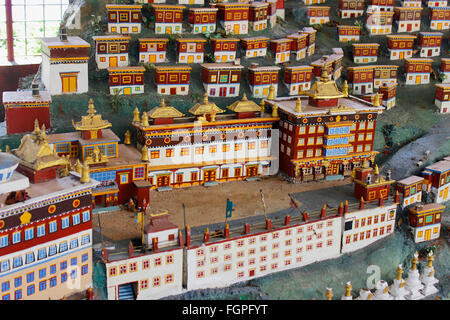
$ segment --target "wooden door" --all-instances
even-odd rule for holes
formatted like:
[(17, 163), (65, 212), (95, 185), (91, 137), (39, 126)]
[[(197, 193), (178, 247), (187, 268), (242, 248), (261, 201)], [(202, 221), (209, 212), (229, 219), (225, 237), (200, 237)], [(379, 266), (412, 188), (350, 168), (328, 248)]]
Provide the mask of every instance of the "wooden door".
[(170, 87), (170, 94), (172, 95), (176, 95), (177, 93), (176, 87), (172, 87), (171, 89)]
[(61, 76), (62, 84), (62, 91), (63, 93), (67, 93), (76, 92), (77, 90), (77, 77), (76, 75), (74, 76)]
[(438, 23), (437, 26), (437, 30), (441, 30), (442, 28), (442, 23)]
[(428, 56), (431, 56), (432, 54), (432, 49), (428, 49)]
[(171, 27), (167, 27), (166, 30), (166, 34), (171, 34), (172, 32), (172, 28)]
[(117, 63), (118, 59), (117, 61), (117, 57), (109, 57), (109, 66), (112, 67), (117, 67), (118, 64)]
[(361, 88), (361, 94), (364, 95), (365, 93), (365, 85), (362, 85)]
[(339, 164), (331, 164), (327, 169), (327, 175), (334, 175), (338, 174), (339, 170)]
[(155, 54), (151, 54), (150, 56), (149, 54), (149, 62), (152, 63), (156, 62), (156, 55)]
[(157, 179), (157, 187), (164, 187), (169, 186), (170, 182), (170, 177), (169, 175), (165, 175), (163, 176), (158, 176)]
[(420, 76), (416, 76), (415, 82), (416, 84), (420, 84), (421, 82), (421, 77)]
[(194, 61), (194, 56), (192, 55), (188, 55), (188, 63), (193, 63)]
[(444, 191), (444, 195), (443, 198), (444, 200), (447, 199), (448, 195), (448, 191), (449, 189), (447, 186)]
[(425, 231), (425, 241), (429, 240), (431, 237), (431, 229), (429, 229)]
[(211, 182), (216, 180), (216, 170), (204, 170), (204, 182)]
[(234, 34), (237, 34), (235, 35), (239, 34), (240, 26), (241, 25), (238, 24), (234, 25)]
[(226, 96), (227, 88), (225, 87), (220, 87), (219, 90), (219, 96)]
[(407, 24), (407, 30), (409, 33), (412, 29), (412, 24)]
[(399, 56), (400, 54), (400, 57), (398, 58), (403, 59), (404, 59), (404, 52), (400, 52)]
[(256, 166), (248, 166), (247, 168), (246, 177), (252, 177), (257, 176), (258, 172), (258, 167)]
[(129, 87), (127, 87), (123, 89), (123, 94), (130, 95), (131, 95), (131, 88)]

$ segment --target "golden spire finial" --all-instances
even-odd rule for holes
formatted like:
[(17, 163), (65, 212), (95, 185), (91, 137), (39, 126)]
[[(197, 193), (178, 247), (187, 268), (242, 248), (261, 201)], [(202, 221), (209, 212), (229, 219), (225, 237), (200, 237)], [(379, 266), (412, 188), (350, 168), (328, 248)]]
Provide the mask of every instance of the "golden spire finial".
[(347, 98), (349, 94), (348, 90), (349, 88), (347, 81), (348, 80), (345, 80), (342, 88), (342, 92)]
[(138, 108), (136, 107), (133, 113), (133, 121), (131, 122), (135, 123), (139, 123), (140, 121), (140, 113)]
[(91, 97), (89, 100), (88, 111), (87, 113), (91, 116), (93, 116), (96, 112), (94, 104), (94, 101)]
[(396, 272), (397, 270), (397, 275), (396, 279), (398, 280), (402, 280), (402, 276), (403, 270), (402, 265), (398, 265), (397, 269)]
[(259, 105), (261, 109), (261, 112), (265, 112), (265, 103), (264, 99), (261, 99), (260, 105)]
[(295, 112), (301, 112), (302, 110), (301, 98), (299, 97), (298, 96), (296, 103)]
[(41, 135), (40, 134), (39, 122), (37, 118), (35, 118), (34, 125), (34, 129), (33, 134), (37, 136)]
[(379, 175), (379, 169), (377, 164), (375, 164), (374, 170), (374, 174), (377, 175)]
[(80, 182), (82, 183), (86, 183), (90, 182), (90, 172), (88, 164), (85, 162), (81, 169), (81, 175)]
[(241, 101), (248, 101), (247, 97), (245, 92), (244, 91)]
[(272, 108), (272, 117), (279, 117), (278, 112), (278, 105), (276, 104), (274, 104)]
[(327, 300), (332, 300), (333, 294), (332, 288), (326, 288), (326, 294)]
[(269, 93), (267, 99), (270, 100), (274, 100), (275, 98), (275, 88), (272, 83), (269, 88)]
[(165, 100), (166, 99), (162, 98), (160, 107), (166, 107)]
[[(147, 112), (143, 112), (141, 120), (141, 125), (144, 127), (148, 127), (149, 125)], [(164, 99), (163, 100), (163, 101), (161, 105), (163, 105)]]
[(351, 295), (352, 287), (351, 282), (347, 282), (347, 283), (345, 287), (345, 295), (346, 297), (350, 297)]
[(131, 134), (129, 130), (128, 129), (125, 133), (124, 138), (124, 144), (126, 145), (130, 145), (131, 143)]
[(10, 149), (9, 145), (6, 145), (5, 149), (6, 147), (5, 151), (6, 153), (10, 153)]
[(148, 149), (146, 145), (144, 145), (141, 150), (141, 161), (144, 162), (148, 162), (149, 160), (148, 153)]
[(373, 106), (376, 107), (380, 107), (381, 103), (380, 105), (380, 97), (379, 93), (376, 93), (375, 96)]
[(75, 171), (80, 174), (82, 173), (82, 165), (79, 159), (77, 159), (75, 166)]
[(208, 104), (209, 103), (208, 96), (207, 92), (205, 92), (203, 96), (203, 104)]
[(321, 76), (321, 80), (322, 82), (326, 82), (329, 81), (329, 76), (327, 71), (325, 67), (323, 67), (322, 70)]
[(418, 269), (417, 268), (417, 265), (419, 261), (418, 258), (418, 252), (416, 251), (413, 257), (412, 261), (412, 265), (411, 269), (414, 270)]
[(431, 249), (430, 251), (427, 258), (427, 263), (428, 261), (427, 266), (429, 268), (431, 268), (433, 263), (434, 259), (433, 251)]

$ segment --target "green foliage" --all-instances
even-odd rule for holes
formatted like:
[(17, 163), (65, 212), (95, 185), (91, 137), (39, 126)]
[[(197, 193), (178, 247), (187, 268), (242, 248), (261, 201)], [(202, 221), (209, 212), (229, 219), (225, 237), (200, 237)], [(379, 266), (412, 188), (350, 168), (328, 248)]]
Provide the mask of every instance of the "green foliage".
[(200, 102), (201, 97), (200, 94), (196, 93), (193, 93), (192, 95), (194, 103), (195, 102)]
[(119, 108), (122, 104), (123, 96), (121, 95), (122, 89), (119, 89), (116, 93), (110, 96), (110, 100), (112, 108), (115, 113), (118, 113), (119, 109)]
[(106, 283), (107, 285), (106, 278), (106, 268), (104, 264), (100, 262), (98, 262), (94, 265), (93, 272), (93, 276), (92, 278), (93, 282), (93, 286), (94, 288), (99, 290), (103, 295), (103, 299), (107, 299), (107, 294)]
[(146, 70), (146, 72), (149, 72), (155, 69), (156, 68), (155, 64), (151, 63), (144, 62), (146, 63), (141, 63), (141, 64)]

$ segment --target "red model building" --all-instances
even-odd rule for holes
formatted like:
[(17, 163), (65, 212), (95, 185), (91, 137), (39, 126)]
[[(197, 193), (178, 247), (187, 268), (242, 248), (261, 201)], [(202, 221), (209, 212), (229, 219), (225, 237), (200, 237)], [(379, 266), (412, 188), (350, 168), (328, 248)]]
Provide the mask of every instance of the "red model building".
[(375, 168), (369, 167), (361, 167), (355, 168), (352, 174), (352, 179), (354, 183), (354, 193), (355, 197), (359, 199), (361, 198), (368, 202), (380, 199), (387, 199), (389, 196), (390, 185), (396, 181), (390, 179), (390, 174), (385, 178), (380, 175), (378, 169), (377, 165), (375, 165)]
[(284, 68), (284, 75), (283, 79), (285, 84), (288, 88), (289, 92), (289, 95), (298, 95), (302, 94), (302, 92), (310, 89), (311, 83), (312, 73), (313, 67), (304, 65), (302, 66), (290, 66)]
[(211, 44), (214, 57), (216, 62), (232, 62), (236, 59), (236, 55), (239, 38), (218, 38), (220, 39), (211, 38)]
[(349, 87), (352, 89), (352, 95), (364, 95), (373, 93), (373, 66), (366, 66), (364, 67), (347, 67), (347, 79)]
[(439, 32), (420, 32), (419, 35), (419, 43), (418, 47), (420, 50), (420, 57), (430, 57), (439, 56), (441, 51), (441, 46), (443, 33)]
[(32, 90), (30, 91), (3, 92), (3, 104), (5, 108), (7, 134), (13, 134), (33, 131), (36, 118), (40, 124), (44, 124), (48, 129), (50, 126), (50, 104), (52, 101), (49, 91), (39, 91), (39, 84), (34, 82), (32, 85)]
[(171, 95), (187, 95), (189, 91), (190, 77), (190, 72), (192, 68), (188, 66), (176, 65), (178, 66), (166, 66), (156, 67), (155, 72), (155, 78), (157, 89), (158, 94)]
[(338, 34), (338, 38), (340, 42), (354, 41), (358, 42), (360, 38), (361, 28), (358, 26), (343, 25), (339, 25), (337, 26)]

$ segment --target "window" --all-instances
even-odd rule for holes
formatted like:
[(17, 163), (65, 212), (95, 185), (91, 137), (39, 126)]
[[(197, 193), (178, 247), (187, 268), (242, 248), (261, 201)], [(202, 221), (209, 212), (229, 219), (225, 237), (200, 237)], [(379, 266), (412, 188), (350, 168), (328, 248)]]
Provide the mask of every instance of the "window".
[[(52, 37), (58, 34), (61, 19), (69, 3), (69, 0), (57, 0), (49, 1), (41, 0), (25, 1), (12, 1), (12, 11), (13, 23), (12, 23), (14, 42), (14, 48), (12, 48), (12, 57), (8, 57), (12, 62), (14, 57), (40, 56), (40, 38), (45, 37)], [(6, 43), (0, 45), (0, 56), (7, 57), (6, 37), (5, 1), (0, 1), (0, 43)]]
[(76, 225), (80, 223), (80, 214), (74, 214), (72, 217), (72, 224), (75, 225)]
[(81, 269), (81, 274), (84, 275), (88, 273), (88, 265), (86, 264), (82, 266)]
[(38, 252), (38, 260), (40, 260), (46, 258), (47, 256), (46, 248), (41, 248), (43, 249), (39, 249)]
[(56, 221), (53, 221), (49, 222), (49, 233), (52, 233), (56, 231), (57, 229), (57, 223)]
[(21, 241), (21, 232), (17, 232), (13, 233), (13, 238), (12, 242), (13, 244), (17, 243)]
[(39, 291), (44, 291), (46, 288), (46, 281), (41, 281), (39, 284)]
[(65, 242), (60, 243), (59, 247), (59, 251), (60, 253), (68, 250), (68, 246), (67, 241), (63, 241)]
[(32, 273), (28, 273), (26, 277), (27, 277), (27, 283), (33, 282), (34, 280), (34, 272), (30, 272)]
[(64, 261), (60, 263), (60, 270), (65, 270), (67, 267), (67, 261)]
[(78, 239), (72, 239), (70, 242), (70, 249), (73, 249), (78, 247)]
[(37, 228), (37, 237), (40, 237), (45, 235), (45, 226), (43, 223), (42, 225), (38, 225)]
[(88, 244), (86, 243), (90, 243), (90, 235), (88, 234), (84, 235), (83, 234), (81, 241), (81, 245)]
[(64, 229), (69, 227), (69, 217), (65, 217), (63, 218), (62, 219), (62, 223), (61, 228)]
[(22, 285), (22, 277), (18, 277), (14, 279), (15, 288), (16, 287), (18, 287)]
[(67, 281), (67, 273), (65, 272), (61, 274), (61, 283), (63, 283)]
[(34, 252), (30, 252), (26, 254), (26, 258), (25, 263), (28, 264), (34, 262), (35, 258), (34, 257)]
[(90, 219), (90, 211), (84, 211), (82, 215), (83, 215), (83, 223), (89, 221)]
[(25, 240), (29, 240), (33, 238), (34, 238), (34, 228), (28, 228), (30, 229), (26, 229), (25, 232)]
[(6, 236), (2, 236), (0, 239), (0, 247), (4, 247), (8, 246), (9, 242), (8, 237), (8, 235), (4, 235)]
[(33, 285), (29, 285), (27, 288), (27, 296), (30, 296), (34, 294), (35, 292), (35, 288), (34, 283)]

